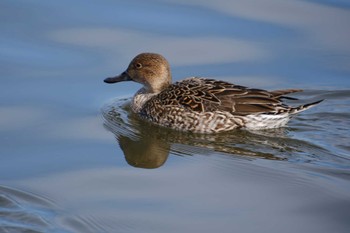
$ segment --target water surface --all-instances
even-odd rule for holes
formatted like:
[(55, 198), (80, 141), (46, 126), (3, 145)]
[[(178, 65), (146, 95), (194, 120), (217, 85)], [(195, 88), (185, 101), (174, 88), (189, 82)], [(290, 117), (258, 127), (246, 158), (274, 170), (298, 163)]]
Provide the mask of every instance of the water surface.
[[(220, 0), (212, 3), (194, 0), (178, 1), (80, 1), (5, 1), (0, 2), (0, 73), (0, 232), (287, 232), (348, 232), (350, 211), (350, 57), (349, 4), (345, 1), (296, 1), (260, 0), (236, 1)], [(193, 75), (220, 79), (248, 86), (267, 89), (302, 88), (305, 92), (292, 94), (301, 100), (290, 102), (296, 105), (325, 98), (321, 104), (295, 117), (285, 128), (260, 131), (239, 130), (215, 135), (203, 135), (177, 132), (152, 125), (137, 118), (129, 109), (130, 98), (141, 87), (136, 83), (104, 84), (103, 78), (122, 72), (137, 53), (146, 51), (157, 52), (165, 55), (171, 64), (174, 81)]]

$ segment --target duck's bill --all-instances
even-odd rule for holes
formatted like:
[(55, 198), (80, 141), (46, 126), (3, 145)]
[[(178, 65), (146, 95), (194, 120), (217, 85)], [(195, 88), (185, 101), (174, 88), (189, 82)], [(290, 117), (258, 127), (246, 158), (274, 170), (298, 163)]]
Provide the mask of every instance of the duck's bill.
[(125, 72), (121, 73), (121, 74), (114, 77), (109, 77), (104, 80), (105, 83), (115, 83), (125, 81), (130, 81), (132, 80), (129, 75)]

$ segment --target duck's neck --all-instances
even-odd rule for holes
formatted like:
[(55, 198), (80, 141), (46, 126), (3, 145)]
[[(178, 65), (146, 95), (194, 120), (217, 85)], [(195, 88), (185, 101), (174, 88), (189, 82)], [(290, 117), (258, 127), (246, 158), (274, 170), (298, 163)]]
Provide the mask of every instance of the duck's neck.
[(155, 95), (158, 93), (150, 93), (147, 89), (143, 87), (135, 94), (132, 101), (131, 107), (134, 113), (139, 113), (146, 102)]

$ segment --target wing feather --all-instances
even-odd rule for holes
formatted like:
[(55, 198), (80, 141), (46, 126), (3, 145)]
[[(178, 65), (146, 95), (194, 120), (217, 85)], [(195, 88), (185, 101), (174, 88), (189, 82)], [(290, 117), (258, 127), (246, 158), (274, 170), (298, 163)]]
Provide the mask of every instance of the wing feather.
[(300, 91), (299, 89), (291, 89), (271, 91), (271, 92), (261, 89), (255, 89), (233, 84), (227, 82), (210, 79), (196, 78), (189, 78), (171, 85), (155, 97), (159, 103), (159, 104), (167, 106), (172, 105), (181, 106), (196, 112), (216, 111), (227, 111), (233, 114), (240, 115), (244, 115), (258, 113), (276, 113), (290, 109), (280, 99), (286, 98), (295, 99), (283, 95)]

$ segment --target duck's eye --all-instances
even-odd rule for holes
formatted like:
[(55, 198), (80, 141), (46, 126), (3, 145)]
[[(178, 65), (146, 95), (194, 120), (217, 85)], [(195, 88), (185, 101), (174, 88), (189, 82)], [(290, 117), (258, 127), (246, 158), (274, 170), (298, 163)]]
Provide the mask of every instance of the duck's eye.
[(141, 63), (137, 63), (136, 62), (135, 67), (138, 69), (142, 68), (142, 64)]

